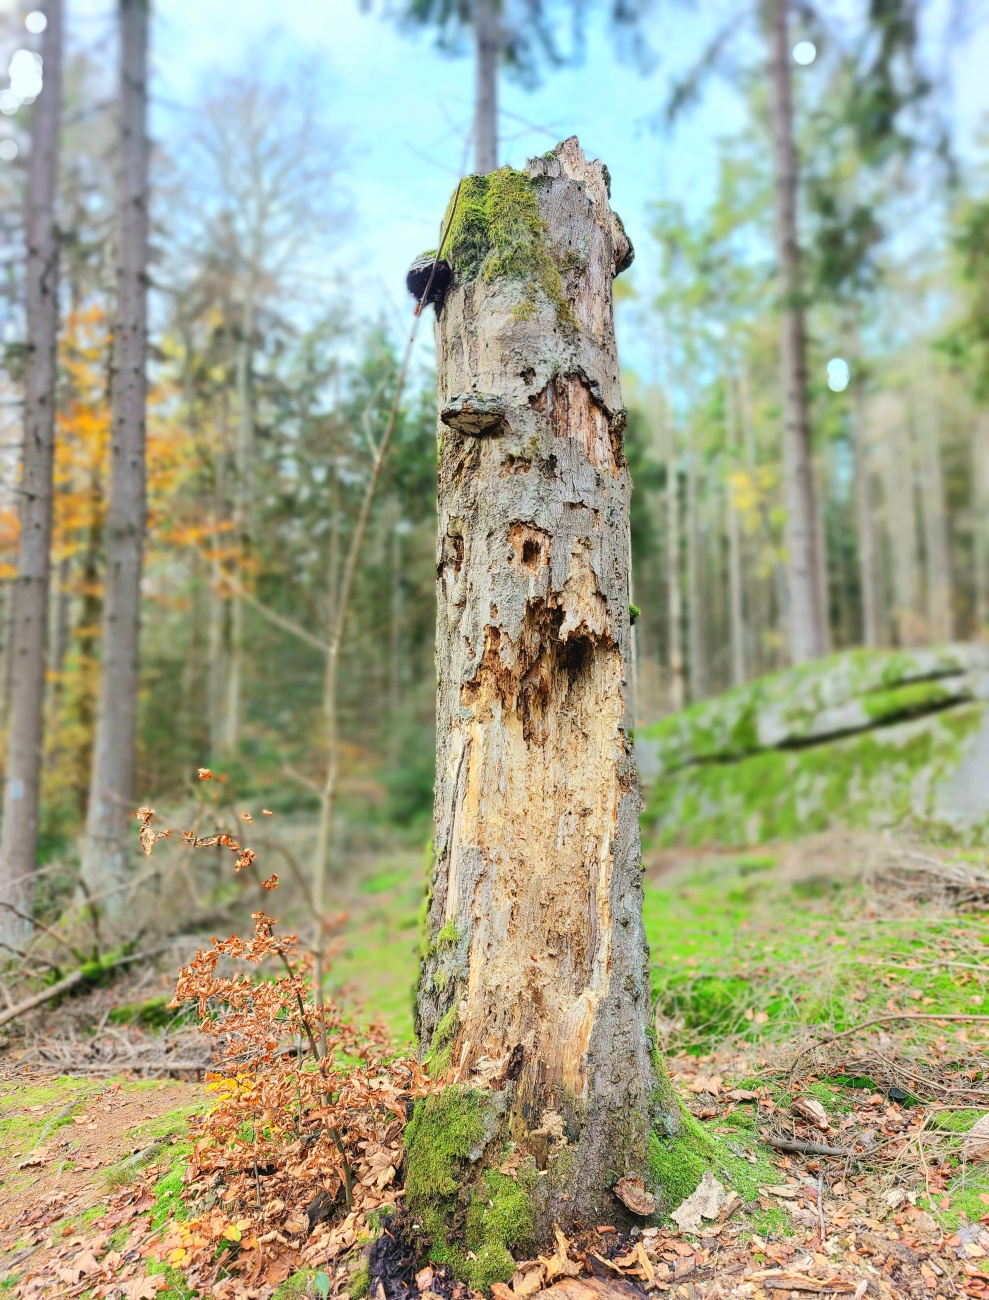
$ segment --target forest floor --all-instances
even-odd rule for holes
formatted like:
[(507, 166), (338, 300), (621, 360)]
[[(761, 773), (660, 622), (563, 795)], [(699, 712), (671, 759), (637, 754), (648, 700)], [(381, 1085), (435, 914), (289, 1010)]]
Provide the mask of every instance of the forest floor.
[[(552, 1286), (554, 1300), (593, 1300), (604, 1291), (666, 1293), (680, 1300), (758, 1299), (798, 1295), (989, 1297), (989, 1117), (985, 1048), (989, 1038), (989, 880), (977, 855), (837, 833), (748, 853), (670, 852), (647, 854), (645, 919), (652, 952), (657, 1034), (688, 1108), (735, 1158), (733, 1179), (718, 1167), (694, 1218), (624, 1237), (597, 1223), (520, 1272), (496, 1300)], [(361, 1235), (350, 1225), (308, 1235), (303, 1206), (266, 1207), (269, 1247), (244, 1250), (252, 1206), (231, 1207), (219, 1239), (201, 1247), (221, 1257), (207, 1289), (185, 1265), (204, 1210), (184, 1180), (191, 1146), (189, 1119), (209, 1107), (198, 1032), (187, 1025), (161, 1025), (170, 972), (129, 977), (64, 1003), (46, 1019), (34, 1012), (0, 1048), (0, 1293), (28, 1297), (264, 1297), (360, 1291)], [(335, 987), (389, 1023), (396, 1042), (409, 1040), (423, 855), (397, 852), (366, 864), (340, 901), (349, 915), (336, 940)], [(441, 1270), (407, 1271), (384, 1288), (384, 1297), (467, 1297)], [(187, 1079), (139, 1077), (169, 1069)]]

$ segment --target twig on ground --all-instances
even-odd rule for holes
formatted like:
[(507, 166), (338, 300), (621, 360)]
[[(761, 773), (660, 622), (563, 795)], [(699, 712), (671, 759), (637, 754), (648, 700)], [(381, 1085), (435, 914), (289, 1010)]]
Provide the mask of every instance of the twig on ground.
[(855, 1154), (844, 1149), (828, 1146), (824, 1144), (794, 1139), (781, 1138), (773, 1136), (769, 1136), (764, 1139), (770, 1146), (783, 1151), (801, 1154), (808, 1154), (832, 1156), (856, 1159)]
[(896, 1013), (867, 1020), (848, 1029), (831, 1035), (826, 1038), (806, 1044), (796, 1054), (790, 1068), (790, 1074), (792, 1079), (798, 1061), (807, 1053), (819, 1047), (826, 1046), (841, 1039), (854, 1035), (867, 1028), (894, 1022), (928, 1021), (939, 1022), (989, 1022), (989, 1015), (981, 1014)]
[(113, 960), (104, 960), (99, 963), (93, 963), (75, 970), (61, 980), (0, 1013), (0, 1026), (7, 1024), (27, 1012), (71, 990), (80, 984), (99, 975), (111, 973), (120, 967), (138, 961), (149, 960), (172, 946), (167, 944), (145, 952), (127, 954)]

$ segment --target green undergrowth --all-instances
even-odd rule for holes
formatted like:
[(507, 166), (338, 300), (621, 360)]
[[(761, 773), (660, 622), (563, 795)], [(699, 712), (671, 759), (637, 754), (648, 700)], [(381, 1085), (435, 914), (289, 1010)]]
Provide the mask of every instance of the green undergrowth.
[[(789, 1037), (809, 1026), (840, 1030), (895, 1008), (907, 1011), (989, 1015), (989, 989), (979, 967), (989, 956), (989, 923), (979, 915), (916, 915), (871, 922), (867, 889), (841, 862), (833, 875), (825, 870), (796, 879), (784, 879), (776, 868), (749, 872), (747, 857), (705, 857), (670, 876), (646, 882), (644, 916), (651, 949), (653, 990), (657, 1009), (657, 1028), (667, 1047), (704, 1051), (734, 1035), (753, 1041)], [(944, 1031), (918, 1023), (909, 1031), (921, 1040)]]

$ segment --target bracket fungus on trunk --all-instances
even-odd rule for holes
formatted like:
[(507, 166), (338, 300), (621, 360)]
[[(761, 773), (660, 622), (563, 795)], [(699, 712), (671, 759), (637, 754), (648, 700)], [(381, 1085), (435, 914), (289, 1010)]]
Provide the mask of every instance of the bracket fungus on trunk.
[(506, 403), (498, 397), (490, 394), (473, 394), (461, 393), (442, 405), (439, 418), (443, 424), (464, 434), (476, 437), (494, 434), (501, 430), (506, 414)]
[(622, 1179), (635, 1179), (665, 1202), (664, 1148), (676, 1146), (684, 1121), (651, 1032), (648, 952), (642, 920), (640, 797), (628, 726), (630, 489), (614, 328), (612, 278), (631, 263), (632, 245), (610, 205), (608, 172), (571, 138), (518, 173), (509, 168), (463, 180), (445, 248), (453, 273), (436, 326), (440, 415), (437, 649), (438, 682), (435, 854), (416, 1007), (420, 1049), (449, 1082), (443, 1091), (419, 1104), (407, 1134), (408, 1207), (440, 1258), (455, 1264), (477, 1287), (512, 1275), (511, 1250), (546, 1235), (554, 1223), (633, 1222), (614, 1190)]

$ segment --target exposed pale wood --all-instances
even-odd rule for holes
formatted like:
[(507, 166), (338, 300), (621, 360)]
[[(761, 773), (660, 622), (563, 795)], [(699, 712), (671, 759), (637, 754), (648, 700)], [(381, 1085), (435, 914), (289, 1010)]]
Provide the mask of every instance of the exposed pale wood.
[(648, 1049), (648, 958), (642, 922), (638, 789), (627, 718), (630, 646), (628, 513), (630, 489), (613, 322), (612, 279), (631, 255), (627, 238), (610, 208), (605, 169), (570, 140), (529, 166), (548, 251), (562, 274), (563, 293), (577, 327), (540, 291), (531, 312), (516, 312), (527, 288), (509, 277), (453, 279), (436, 330), (440, 408), (457, 393), (493, 394), (505, 404), (500, 431), (479, 436), (440, 425), (437, 651), (438, 679), (434, 865), (428, 923), (434, 941), (422, 965), (417, 1010), (419, 1041), (427, 1052), (441, 1023), (452, 1032), (452, 1071), (464, 1083), (496, 1067), (505, 1079), (503, 1133), (523, 1140), (551, 1110), (563, 1115), (570, 1145), (566, 1169), (540, 1183), (545, 1222), (615, 1212), (610, 1189), (621, 1172), (643, 1173), (656, 1079)]

